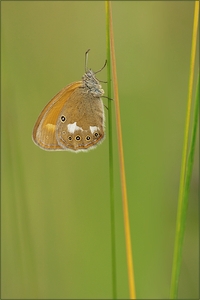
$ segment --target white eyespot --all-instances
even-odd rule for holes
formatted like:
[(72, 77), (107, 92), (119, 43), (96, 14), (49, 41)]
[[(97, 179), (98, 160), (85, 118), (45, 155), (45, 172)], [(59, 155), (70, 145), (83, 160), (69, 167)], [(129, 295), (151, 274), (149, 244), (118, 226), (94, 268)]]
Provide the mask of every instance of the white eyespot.
[(82, 138), (78, 135), (74, 138), (78, 141), (82, 140), (80, 139)]
[(61, 117), (61, 121), (63, 124), (66, 120), (66, 118), (63, 114)]
[(96, 133), (94, 134), (96, 138), (100, 135), (99, 134), (98, 132), (94, 132)]
[(88, 142), (91, 138), (88, 134), (85, 138)]
[(90, 126), (90, 130), (92, 134), (96, 131), (98, 131), (99, 128), (96, 126)]
[(69, 133), (73, 134), (75, 131), (79, 130), (83, 131), (83, 129), (75, 124), (77, 123), (75, 121), (73, 124), (69, 124), (67, 125)]

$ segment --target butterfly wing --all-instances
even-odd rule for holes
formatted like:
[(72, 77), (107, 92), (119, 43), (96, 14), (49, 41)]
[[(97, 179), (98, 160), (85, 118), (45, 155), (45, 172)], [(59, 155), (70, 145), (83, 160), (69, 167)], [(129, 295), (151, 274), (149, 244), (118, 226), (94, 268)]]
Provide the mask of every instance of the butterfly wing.
[(70, 97), (78, 87), (82, 86), (82, 81), (78, 81), (71, 84), (62, 89), (59, 93), (52, 98), (52, 99), (45, 107), (38, 118), (34, 127), (33, 132), (32, 138), (35, 143), (36, 144), (43, 149), (48, 150), (63, 150), (62, 146), (59, 145), (56, 138), (56, 126), (60, 112), (61, 112), (63, 107)]
[(102, 141), (104, 137), (104, 112), (103, 103), (100, 97), (95, 97), (85, 89), (83, 87), (79, 87), (70, 96), (68, 100), (63, 107), (58, 118), (57, 125), (56, 135), (56, 139), (58, 143), (64, 150), (81, 151), (86, 151), (92, 148)]

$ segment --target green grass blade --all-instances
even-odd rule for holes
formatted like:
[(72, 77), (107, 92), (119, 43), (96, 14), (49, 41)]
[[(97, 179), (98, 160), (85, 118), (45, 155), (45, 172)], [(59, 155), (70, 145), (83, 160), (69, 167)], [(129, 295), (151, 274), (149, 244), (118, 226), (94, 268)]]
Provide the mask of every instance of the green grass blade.
[(184, 235), (188, 203), (188, 198), (190, 181), (191, 177), (194, 154), (194, 148), (196, 139), (196, 135), (198, 116), (198, 107), (199, 87), (198, 85), (195, 107), (194, 119), (192, 131), (192, 138), (191, 147), (189, 153), (188, 160), (187, 157), (188, 150), (189, 129), (191, 110), (192, 96), (192, 92), (194, 73), (194, 68), (196, 53), (196, 48), (198, 25), (199, 2), (195, 1), (194, 20), (193, 33), (192, 44), (191, 57), (190, 74), (189, 85), (188, 100), (186, 120), (184, 142), (181, 172), (179, 193), (177, 217), (176, 234), (174, 254), (172, 272), (170, 299), (177, 299), (178, 295), (178, 284), (180, 273), (182, 252)]
[(111, 63), (112, 69), (113, 87), (114, 93), (115, 113), (116, 123), (118, 142), (119, 159), (120, 171), (121, 182), (122, 198), (123, 209), (124, 225), (125, 235), (126, 253), (127, 263), (128, 275), (128, 279), (130, 299), (136, 299), (135, 285), (134, 276), (133, 262), (132, 253), (131, 239), (130, 226), (129, 217), (128, 202), (126, 182), (123, 145), (122, 138), (122, 133), (121, 122), (120, 111), (119, 98), (117, 78), (116, 61), (115, 57), (114, 36), (113, 29), (112, 16), (111, 1), (108, 1), (108, 12), (109, 16), (108, 21), (109, 19), (110, 42)]
[[(112, 139), (113, 135), (112, 130), (112, 101), (108, 99), (108, 121), (109, 143), (109, 165), (110, 187), (110, 202), (111, 224), (111, 241), (112, 263), (112, 295), (113, 299), (117, 299), (117, 293), (116, 272), (116, 256), (115, 229), (115, 212), (114, 191), (114, 184), (113, 163), (113, 148)], [(108, 1), (105, 2), (106, 8), (106, 38), (107, 60), (107, 92), (108, 98), (111, 98), (111, 69), (110, 48), (110, 37), (109, 20), (109, 16), (108, 9), (109, 11)]]

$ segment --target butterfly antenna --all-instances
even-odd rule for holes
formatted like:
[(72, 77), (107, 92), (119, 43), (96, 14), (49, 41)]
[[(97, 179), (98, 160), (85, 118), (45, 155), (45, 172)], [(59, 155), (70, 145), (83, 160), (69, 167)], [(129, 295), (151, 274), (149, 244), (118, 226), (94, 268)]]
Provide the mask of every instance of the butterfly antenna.
[(88, 52), (89, 54), (90, 49), (88, 49), (85, 54), (85, 72), (87, 72), (88, 56)]
[(96, 74), (103, 70), (105, 67), (107, 63), (107, 60), (105, 60), (105, 62), (102, 68), (99, 70), (93, 73)]

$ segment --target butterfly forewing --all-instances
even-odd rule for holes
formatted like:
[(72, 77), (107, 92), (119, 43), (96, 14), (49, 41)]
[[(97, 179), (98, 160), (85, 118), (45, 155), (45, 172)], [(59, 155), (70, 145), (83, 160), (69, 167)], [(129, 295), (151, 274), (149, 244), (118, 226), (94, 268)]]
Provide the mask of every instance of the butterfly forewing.
[(55, 96), (52, 99), (45, 107), (38, 118), (38, 119), (34, 127), (33, 134), (33, 141), (40, 147), (46, 150), (62, 150), (62, 148), (58, 143), (56, 139), (56, 125), (60, 112), (65, 104), (73, 93), (78, 87), (82, 85), (82, 81), (79, 81), (71, 84), (64, 88)]

